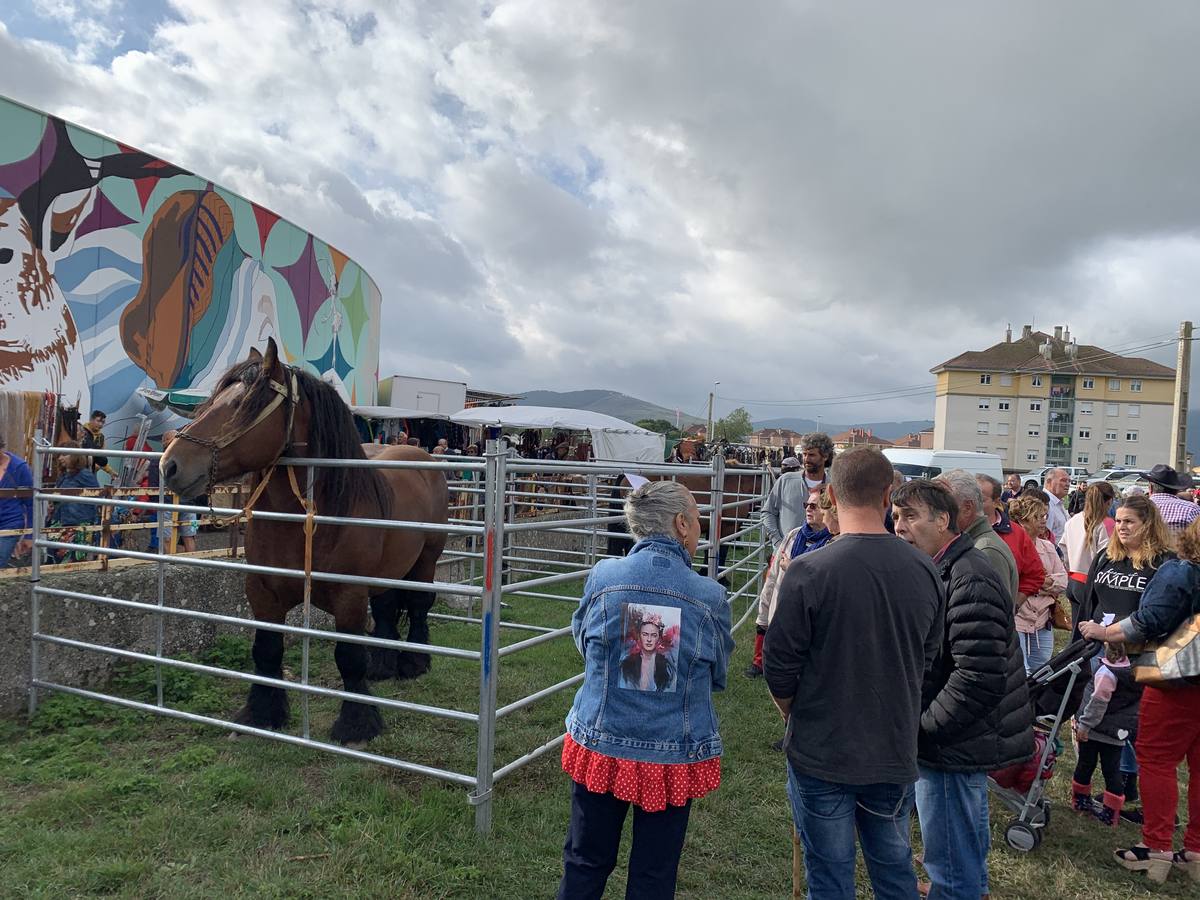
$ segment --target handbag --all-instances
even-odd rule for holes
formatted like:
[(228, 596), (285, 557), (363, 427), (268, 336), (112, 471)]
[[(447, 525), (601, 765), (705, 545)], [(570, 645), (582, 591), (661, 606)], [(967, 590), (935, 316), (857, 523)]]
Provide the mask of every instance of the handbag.
[(1071, 631), (1073, 625), (1070, 613), (1063, 605), (1060, 599), (1056, 599), (1053, 608), (1052, 620), (1053, 628), (1058, 630)]
[(1191, 684), (1200, 684), (1200, 612), (1189, 616), (1178, 628), (1162, 641), (1146, 643), (1141, 653), (1132, 660), (1133, 673), (1137, 683), (1158, 687), (1167, 687)]

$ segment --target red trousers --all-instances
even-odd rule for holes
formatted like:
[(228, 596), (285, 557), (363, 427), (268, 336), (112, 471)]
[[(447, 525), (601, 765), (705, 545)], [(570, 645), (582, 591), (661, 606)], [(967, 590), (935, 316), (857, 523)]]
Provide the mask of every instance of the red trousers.
[(1165, 690), (1147, 686), (1141, 700), (1136, 748), (1144, 818), (1143, 841), (1151, 850), (1166, 851), (1173, 849), (1174, 820), (1178, 804), (1177, 769), (1186, 758), (1188, 765), (1188, 823), (1184, 841), (1185, 849), (1200, 854), (1200, 685)]

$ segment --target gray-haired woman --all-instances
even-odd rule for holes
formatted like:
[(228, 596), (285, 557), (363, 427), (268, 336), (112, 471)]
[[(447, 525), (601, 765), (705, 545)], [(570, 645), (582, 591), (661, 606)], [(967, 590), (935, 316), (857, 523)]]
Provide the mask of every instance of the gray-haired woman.
[(732, 645), (730, 613), (723, 587), (691, 569), (700, 534), (700, 518), (695, 499), (685, 487), (672, 482), (647, 482), (626, 499), (625, 516), (637, 542), (625, 558), (602, 560), (591, 572), (571, 624), (575, 641), (585, 660), (585, 674), (568, 717), (561, 765), (574, 781), (570, 823), (563, 853), (564, 871), (558, 894), (559, 898), (599, 898), (616, 863), (623, 824), (632, 803), (634, 820), (626, 898), (672, 897), (692, 800), (704, 795), (719, 785), (722, 745), (711, 694), (724, 688)]

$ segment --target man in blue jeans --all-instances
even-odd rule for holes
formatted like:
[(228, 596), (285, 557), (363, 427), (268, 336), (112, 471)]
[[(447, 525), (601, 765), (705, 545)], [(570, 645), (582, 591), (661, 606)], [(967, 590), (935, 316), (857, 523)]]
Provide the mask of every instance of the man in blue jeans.
[(915, 796), (924, 847), (924, 866), (931, 879), (930, 900), (977, 900), (988, 895), (987, 856), (990, 846), (986, 773), (1023, 761), (1033, 753), (1032, 715), (1025, 683), (1024, 662), (1017, 642), (1010, 590), (967, 532), (958, 531), (958, 503), (948, 486), (920, 478), (900, 486), (891, 497), (896, 534), (931, 557), (946, 588), (945, 625), (942, 650), (924, 688), (918, 753), (920, 776)]
[(883, 522), (893, 485), (893, 467), (878, 450), (857, 447), (838, 456), (828, 489), (838, 511), (841, 536), (833, 543), (792, 560), (782, 580), (776, 610), (764, 641), (764, 675), (773, 699), (787, 722), (788, 789), (796, 830), (802, 839), (809, 897), (833, 900), (854, 899), (856, 839), (863, 852), (875, 896), (881, 900), (912, 900), (916, 892), (909, 837), (914, 782), (918, 775), (916, 752), (923, 682), (942, 640), (942, 586), (928, 557), (886, 532)]

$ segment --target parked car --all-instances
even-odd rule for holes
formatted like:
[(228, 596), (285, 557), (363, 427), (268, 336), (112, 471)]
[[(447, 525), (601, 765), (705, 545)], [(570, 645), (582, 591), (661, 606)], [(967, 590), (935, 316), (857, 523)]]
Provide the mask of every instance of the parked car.
[(1150, 484), (1146, 478), (1144, 472), (1137, 471), (1133, 471), (1126, 474), (1124, 478), (1112, 482), (1118, 496), (1124, 496), (1131, 493), (1149, 493)]
[(1125, 467), (1113, 467), (1100, 470), (1091, 477), (1087, 479), (1086, 484), (1090, 484), (1101, 481), (1115, 482), (1123, 479), (1132, 474), (1136, 474), (1139, 470)]
[(895, 469), (905, 475), (906, 479), (921, 478), (933, 478), (944, 472), (956, 469), (963, 469), (973, 474), (984, 474), (999, 480), (1004, 479), (1000, 455), (973, 451), (896, 448), (885, 448), (883, 452)]
[(1020, 475), (1022, 485), (1027, 487), (1031, 485), (1041, 488), (1046, 473), (1054, 469), (1061, 468), (1067, 472), (1072, 484), (1088, 480), (1092, 475), (1085, 467), (1069, 466), (1055, 466), (1051, 465), (1030, 471)]

